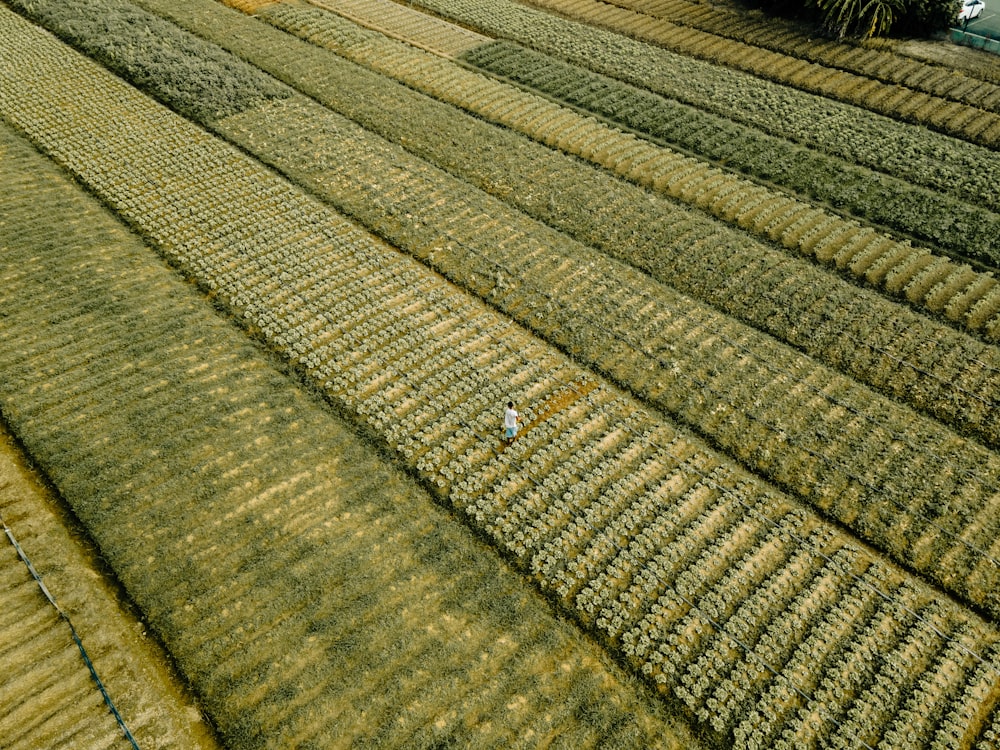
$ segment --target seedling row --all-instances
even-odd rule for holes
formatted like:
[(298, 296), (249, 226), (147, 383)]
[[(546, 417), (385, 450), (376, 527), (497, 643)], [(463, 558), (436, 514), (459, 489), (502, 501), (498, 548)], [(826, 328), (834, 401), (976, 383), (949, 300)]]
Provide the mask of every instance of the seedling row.
[(1000, 173), (996, 170), (994, 151), (844, 104), (636, 41), (616, 33), (577, 23), (506, 1), (483, 5), (467, 0), (427, 0), (416, 5), (493, 37), (517, 43), (572, 64), (794, 142), (921, 186), (958, 195), (978, 194), (996, 211)]
[[(835, 305), (822, 305), (824, 320), (815, 320), (822, 298), (844, 300), (857, 292), (804, 264), (784, 261), (780, 255), (720, 229), (696, 214), (644, 199), (640, 193), (536, 149), (531, 152), (517, 139), (486, 127), (474, 127), (457, 115), (401, 90), (387, 97), (376, 78), (362, 97), (337, 95), (348, 86), (305, 86), (309, 93), (426, 158), (495, 193), (542, 220), (631, 263), (682, 290), (702, 298), (817, 356), (826, 357), (816, 344), (817, 330), (837, 318)], [(407, 84), (565, 150), (597, 161), (620, 174), (682, 197), (840, 268), (853, 270), (868, 282), (880, 283), (949, 317), (977, 325), (994, 320), (1000, 300), (993, 277), (948, 262), (760, 188), (729, 178), (686, 158), (612, 131), (579, 115), (441, 62), (393, 43), (379, 43), (373, 34), (358, 39), (359, 30), (329, 16), (305, 16), (279, 5), (263, 14), (358, 61), (401, 79)], [(394, 127), (396, 120), (364, 102), (398, 98), (409, 112), (426, 111), (418, 120), (448, 121), (447, 128)], [(898, 330), (925, 326), (927, 321), (870, 298), (864, 304), (883, 307), (877, 318), (908, 317)], [(499, 143), (504, 153), (517, 153), (516, 159), (469, 159), (485, 139)], [(759, 283), (761, 295), (733, 295), (732, 289), (745, 290), (748, 283)], [(771, 268), (766, 278), (747, 279), (745, 269)], [(950, 421), (955, 418), (954, 401), (948, 396), (948, 407), (937, 416)], [(870, 346), (860, 332), (840, 331), (860, 346)], [(980, 388), (968, 394), (980, 411), (986, 393)], [(552, 197), (547, 203), (531, 198), (544, 185)], [(952, 333), (913, 333), (920, 338), (948, 339)], [(908, 399), (885, 381), (866, 381)], [(867, 366), (850, 370), (853, 377), (866, 380)], [(725, 257), (698, 255), (714, 248), (724, 248)], [(463, 139), (462, 159), (454, 159), (456, 139)], [(926, 373), (936, 370), (929, 361), (914, 366)], [(759, 311), (741, 304), (748, 298), (760, 306)], [(854, 358), (836, 356), (850, 368)], [(787, 317), (794, 325), (776, 325)], [(705, 177), (691, 182), (697, 171)]]
[[(613, 0), (613, 5), (769, 50), (834, 69), (845, 71), (926, 94), (966, 104), (973, 107), (994, 112), (1000, 111), (1000, 88), (996, 74), (989, 76), (922, 61), (899, 52), (890, 46), (861, 45), (847, 41), (816, 38), (790, 26), (783, 28), (780, 20), (719, 5), (707, 5), (686, 0)], [(915, 111), (926, 101), (911, 93), (906, 107)]]
[[(614, 3), (596, 2), (592, 0), (532, 0), (532, 6), (582, 22), (631, 36), (683, 55), (721, 65), (836, 101), (863, 108), (894, 119), (928, 126), (952, 136), (991, 148), (1000, 143), (1000, 114), (958, 100), (941, 98), (883, 83), (878, 79), (800, 59), (713, 33), (701, 31)], [(979, 82), (967, 79), (961, 82), (964, 89), (978, 88)]]
[[(576, 747), (627, 746), (698, 747), (643, 687), (608, 665), (596, 644), (586, 641), (485, 548), (312, 398), (307, 398), (247, 338), (74, 180), (5, 127), (0, 130), (4, 183), (14, 189), (0, 198), (4, 220), (0, 336), (0, 400), (33, 458), (88, 526), (88, 532), (183, 671), (228, 748), (339, 746), (345, 738), (381, 747), (427, 746), (443, 738), (467, 748), (511, 746), (528, 737), (558, 737)], [(13, 597), (0, 618), (4, 639), (4, 747), (129, 747), (92, 683), (66, 628), (43, 629)], [(142, 747), (207, 747), (164, 725), (161, 706), (144, 708), (150, 664), (128, 662), (143, 684), (112, 692)], [(112, 628), (105, 617), (83, 639), (98, 631), (99, 665), (125, 659), (124, 641), (138, 640), (139, 630)], [(16, 508), (22, 526), (40, 527), (36, 514)], [(13, 616), (31, 640), (14, 648)]]

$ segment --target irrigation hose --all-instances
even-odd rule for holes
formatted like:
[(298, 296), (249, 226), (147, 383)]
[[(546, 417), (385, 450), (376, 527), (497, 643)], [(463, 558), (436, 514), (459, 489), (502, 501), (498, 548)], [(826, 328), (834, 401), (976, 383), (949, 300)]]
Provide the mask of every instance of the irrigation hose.
[(73, 639), (76, 644), (87, 667), (105, 702), (127, 739), (135, 750), (139, 750), (138, 744), (119, 713), (98, 674), (78, 634), (66, 613), (61, 609), (27, 556), (17, 541), (13, 533), (0, 514), (0, 521), (7, 536), (20, 558), (27, 568), (48, 601), (69, 627)]

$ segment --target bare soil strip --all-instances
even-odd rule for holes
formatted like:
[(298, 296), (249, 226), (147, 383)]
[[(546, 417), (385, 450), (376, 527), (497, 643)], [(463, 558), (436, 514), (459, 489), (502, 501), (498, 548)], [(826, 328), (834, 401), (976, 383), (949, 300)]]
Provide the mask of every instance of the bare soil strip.
[[(3, 249), (0, 337), (2, 403), (20, 435), (65, 495), (202, 700), (228, 748), (353, 747), (542, 747), (558, 740), (579, 747), (698, 747), (697, 741), (635, 680), (627, 677), (571, 625), (552, 616), (549, 606), (493, 554), (330, 414), (273, 369), (271, 361), (66, 175), (3, 127)], [(12, 489), (26, 483), (3, 464), (0, 506), (71, 616), (143, 748), (211, 748), (197, 732), (198, 714), (168, 713), (170, 695), (155, 692), (162, 669), (136, 625), (122, 625), (95, 569), (82, 569), (59, 518)], [(4, 747), (127, 748), (91, 681), (74, 644), (7, 545), (0, 546), (9, 583), (3, 615)]]
[[(839, 733), (847, 744), (946, 742), (958, 730), (968, 748), (996, 733), (1000, 632), (850, 540), (847, 535), (603, 382), (581, 397), (556, 400), (594, 377), (535, 337), (353, 226), (252, 160), (162, 108), (13, 15), (0, 11), (4, 56), (0, 109), (238, 317), (252, 325), (340, 409), (361, 419), (378, 439), (554, 598), (671, 700), (680, 702), (718, 744), (763, 747)], [(360, 534), (378, 560), (391, 548), (394, 580), (411, 558), (444, 561), (445, 576), (389, 595), (393, 606), (374, 610), (365, 597), (353, 617), (400, 627), (400, 612), (427, 625), (417, 603), (442, 597), (465, 603), (478, 589), (464, 589), (453, 573), (488, 555), (459, 556), (425, 506), (381, 500), (391, 479), (344, 455), (349, 443), (286, 382), (199, 316), (205, 308), (156, 295), (134, 275), (91, 266), (77, 270), (74, 309), (50, 316), (48, 330), (38, 325), (37, 305), (63, 311), (68, 291), (45, 286), (64, 256), (60, 247), (40, 262), (10, 268), (1, 288), (36, 305), (5, 304), (4, 386), (15, 428), (71, 501), (175, 653), (232, 737), (252, 745), (291, 727), (333, 741), (322, 724), (336, 707), (314, 678), (339, 647), (369, 666), (374, 655), (425, 657), (434, 650), (416, 635), (386, 644), (337, 641), (311, 624), (336, 621), (343, 600), (354, 601), (363, 570), (390, 591), (376, 564), (328, 569), (334, 550)], [(387, 664), (369, 673), (356, 702), (421, 695), (411, 706), (420, 728), (387, 722), (379, 740), (430, 744), (435, 696), (425, 697), (434, 668), (395, 680)], [(528, 421), (549, 413), (509, 449), (496, 454), (497, 405), (511, 397)], [(294, 97), (236, 121), (285, 128), (289, 113), (315, 106)], [(91, 381), (86, 364), (109, 337), (124, 346)], [(399, 545), (403, 531), (375, 539), (378, 527), (422, 531), (426, 538), (411, 551)], [(388, 195), (409, 191), (407, 180), (379, 171)], [(502, 720), (524, 738), (516, 711), (526, 701), (498, 699), (513, 713)], [(96, 419), (106, 420), (100, 445), (82, 439)], [(346, 494), (366, 509), (359, 526), (347, 516)], [(282, 637), (299, 639), (301, 650), (266, 653)], [(95, 295), (94, 286), (113, 282), (111, 294)], [(339, 602), (314, 594), (337, 587)], [(350, 487), (339, 472), (357, 466)]]

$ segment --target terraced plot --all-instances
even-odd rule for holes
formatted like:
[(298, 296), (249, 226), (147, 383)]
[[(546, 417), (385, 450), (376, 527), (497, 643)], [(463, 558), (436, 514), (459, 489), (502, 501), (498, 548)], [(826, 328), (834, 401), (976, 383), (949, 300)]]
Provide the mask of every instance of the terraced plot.
[[(522, 191), (526, 183), (476, 185), (487, 159), (463, 149), (470, 170), (441, 169), (420, 110), (412, 110), (406, 150), (374, 136), (362, 108), (337, 114), (351, 96), (384, 102), (400, 89), (212, 3), (187, 0), (165, 7), (143, 2), (228, 45), (255, 50), (247, 58), (282, 78), (261, 101), (252, 76), (204, 41), (177, 37), (178, 57), (147, 66), (138, 44), (125, 65), (85, 31), (74, 41), (127, 77), (154, 70), (150, 92), (217, 135), (164, 108), (12, 13), (0, 10), (0, 113), (116, 212), (329, 403), (408, 470), (550, 598), (719, 747), (991, 747), (1000, 728), (995, 585), (995, 466), (987, 409), (950, 419), (917, 396), (908, 405), (878, 395), (836, 366), (822, 366), (787, 344), (608, 256), (609, 249), (566, 236), (497, 198)], [(442, 717), (445, 689), (426, 697), (435, 668), (408, 670), (443, 647), (420, 630), (432, 615), (416, 603), (466, 601), (485, 579), (455, 577), (476, 561), (493, 569), (489, 552), (450, 552), (462, 537), (426, 521), (429, 508), (413, 499), (360, 500), (385, 478), (329, 418), (181, 289), (144, 249), (127, 257), (139, 276), (103, 255), (74, 266), (57, 247), (10, 257), (3, 286), (15, 314), (3, 319), (3, 403), (18, 434), (68, 497), (204, 698), (228, 742), (239, 747), (359, 738), (378, 746), (430, 746), (446, 737), (502, 742), (642, 745), (649, 723), (621, 727), (629, 698), (577, 696), (597, 719), (580, 727), (555, 684), (535, 704), (512, 682)], [(955, 373), (990, 382), (994, 347), (964, 336), (925, 360), (927, 341), (952, 329), (935, 326), (906, 345), (946, 394), (979, 393)], [(510, 397), (521, 408), (527, 428), (510, 449), (497, 439), (498, 408)], [(370, 618), (397, 636), (382, 667), (371, 667), (379, 649), (336, 634), (368, 633)], [(380, 688), (329, 694), (342, 655)], [(553, 195), (538, 147), (523, 139), (515, 152), (535, 166), (543, 202)], [(863, 546), (801, 501), (810, 500), (878, 543), (881, 552)], [(161, 90), (176, 69), (198, 70), (187, 93)], [(328, 726), (343, 696), (371, 712)], [(192, 105), (222, 90), (230, 106), (216, 115)], [(379, 571), (385, 544), (409, 583)], [(393, 244), (387, 244), (336, 214), (331, 205), (354, 215)], [(266, 646), (296, 641), (309, 646), (269, 658)], [(548, 645), (519, 655), (526, 664), (563, 648)], [(710, 233), (701, 237), (720, 260), (730, 250)], [(635, 199), (630, 196), (593, 221), (598, 228)], [(29, 299), (47, 310), (49, 325), (39, 329)], [(881, 298), (857, 294), (856, 318)], [(96, 423), (108, 438), (95, 445), (83, 439)], [(337, 102), (314, 79), (350, 92)], [(859, 340), (868, 342), (894, 328), (873, 326)], [(869, 363), (916, 372), (901, 359)], [(374, 601), (357, 570), (385, 594)], [(982, 444), (956, 433), (974, 423)], [(910, 572), (888, 564), (883, 552), (906, 561)], [(104, 372), (88, 372), (95, 356), (110, 363)], [(362, 567), (352, 537), (366, 540)], [(334, 585), (344, 599), (313, 594)], [(216, 580), (236, 571), (223, 595)], [(255, 602), (258, 574), (269, 584)]]

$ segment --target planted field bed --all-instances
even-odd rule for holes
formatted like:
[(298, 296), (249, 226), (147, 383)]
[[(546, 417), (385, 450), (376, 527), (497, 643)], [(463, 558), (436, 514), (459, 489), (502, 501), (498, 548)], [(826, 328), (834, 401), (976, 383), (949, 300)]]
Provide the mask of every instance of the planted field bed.
[[(365, 126), (528, 214), (640, 269), (660, 280), (750, 323), (867, 383), (992, 441), (986, 432), (964, 420), (955, 404), (966, 398), (977, 413), (994, 398), (985, 382), (955, 397), (957, 378), (935, 375), (935, 362), (903, 355), (920, 349), (903, 341), (937, 340), (942, 350), (971, 346), (961, 367), (978, 360), (989, 372), (992, 349), (972, 342), (874, 295), (857, 295), (857, 289), (811, 266), (721, 227), (699, 214), (656, 199), (499, 129), (492, 128), (384, 81), (305, 49), (296, 70), (324, 69), (323, 78), (299, 74), (291, 64), (258, 59), (270, 71)], [(690, 179), (699, 163), (609, 129), (578, 114), (452, 65), (323, 13), (274, 4), (258, 12), (259, 17), (309, 39), (348, 58), (462, 108), (625, 175), (703, 205), (773, 230), (775, 238), (866, 274), (915, 299), (922, 293), (930, 306), (953, 319), (976, 309), (975, 320), (985, 322), (995, 283), (991, 277), (943, 262), (927, 253), (843, 223), (762, 189), (746, 198), (712, 169), (700, 181)], [(894, 333), (897, 351), (886, 351), (870, 339), (870, 323), (851, 315), (841, 306), (859, 302)], [(905, 388), (892, 388), (900, 372), (890, 368), (881, 376), (869, 367), (871, 355), (897, 361), (908, 371)], [(236, 51), (251, 57), (268, 39), (264, 36)], [(947, 379), (948, 396), (925, 397), (943, 387)], [(847, 338), (857, 348), (854, 353), (839, 348)], [(411, 113), (405, 123), (393, 112)], [(838, 351), (822, 348), (835, 340)]]
[[(365, 33), (335, 15), (274, 2), (256, 12), (257, 17), (444, 102), (514, 130), (534, 140), (599, 165), (621, 177), (711, 213), (715, 217), (839, 269), (981, 335), (992, 336), (1000, 299), (993, 275), (893, 239), (828, 210), (605, 125), (541, 97), (460, 68), (372, 32)], [(683, 243), (670, 231), (678, 222), (711, 228), (711, 223), (654, 203), (661, 216), (634, 196), (621, 197), (618, 182), (589, 174), (587, 183), (600, 182), (587, 195), (607, 194), (598, 208), (578, 195), (577, 181), (564, 180), (557, 190), (562, 199), (537, 200), (537, 173), (520, 187), (513, 178), (530, 166), (519, 139), (482, 128), (470, 137), (489, 139), (518, 154), (511, 160), (494, 159), (493, 174), (481, 176), (441, 138), (436, 152), (404, 131), (397, 121), (367, 117), (357, 110), (358, 97), (337, 97), (333, 88), (299, 75), (297, 85), (415, 153), (515, 204), (522, 210), (584, 241), (617, 252), (654, 275), (658, 269), (638, 259), (657, 255), (644, 248), (628, 251), (642, 240), (666, 247)], [(814, 185), (836, 186), (837, 196), (821, 196), (839, 205), (846, 201), (868, 213), (887, 211), (904, 231), (935, 236), (938, 249), (965, 257), (976, 255), (995, 265), (995, 239), (1000, 233), (1000, 217), (967, 210), (961, 202), (901, 185), (899, 196), (873, 195), (851, 179), (845, 164), (823, 166), (813, 161), (799, 172), (808, 183), (800, 186), (816, 200)], [(516, 71), (501, 63), (499, 72), (566, 99), (573, 96), (552, 84), (553, 70), (573, 80), (579, 70), (519, 48), (510, 49)], [(423, 46), (421, 29), (407, 17), (427, 18), (413, 10), (386, 18), (385, 6), (400, 7), (387, 0), (366, 0), (349, 5), (349, 16)], [(589, 91), (596, 98), (572, 103), (611, 118), (639, 125), (650, 113), (639, 106), (640, 115), (628, 118), (623, 98), (578, 80), (568, 91)], [(623, 237), (605, 238), (586, 234), (599, 210), (623, 204), (644, 215)], [(471, 131), (455, 113), (440, 107), (427, 116), (452, 120), (448, 130)], [(691, 140), (684, 146), (707, 149), (702, 127), (684, 127)], [(509, 59), (495, 44), (465, 58)], [(773, 176), (778, 155), (770, 151), (756, 165)], [(401, 90), (398, 96), (410, 107), (429, 108), (420, 98)], [(719, 158), (726, 163), (737, 152), (733, 143), (718, 139), (727, 146)], [(654, 120), (675, 127), (679, 118), (660, 111)], [(285, 65), (262, 64), (278, 76), (292, 75)], [(438, 40), (453, 25), (439, 22)], [(805, 269), (798, 273), (814, 280), (819, 274)], [(949, 232), (961, 215), (962, 231)], [(742, 237), (733, 252), (742, 252)]]
[(774, 214), (787, 213), (790, 202), (775, 185), (817, 206), (820, 214), (826, 214), (827, 232), (840, 228), (843, 246), (852, 236), (867, 232), (851, 220), (886, 229), (936, 249), (940, 253), (995, 268), (1000, 262), (995, 240), (1000, 232), (1000, 216), (978, 201), (970, 207), (967, 193), (924, 186), (905, 178), (879, 172), (876, 164), (868, 166), (734, 121), (726, 117), (646, 91), (506, 42), (473, 51), (464, 59), (473, 65), (661, 142), (711, 161), (703, 166), (702, 180), (728, 174), (731, 187), (724, 195), (742, 198), (756, 208), (767, 195), (774, 208), (745, 227), (769, 235)]
[[(464, 60), (565, 102), (710, 159), (708, 164), (616, 131), (534, 95), (421, 56), (412, 49), (351, 30), (326, 14), (275, 2), (257, 11), (259, 17), (440, 99), (567, 152), (592, 161), (643, 186), (691, 203), (722, 219), (856, 276), (862, 283), (875, 284), (979, 333), (989, 329), (1000, 304), (991, 273), (976, 272), (962, 261), (973, 260), (978, 266), (996, 267), (1000, 216), (969, 204), (966, 196), (944, 195), (790, 143), (511, 44), (488, 44), (469, 52)], [(416, 11), (397, 12), (387, 21), (385, 7), (400, 8), (387, 0), (360, 0), (338, 4), (335, 11), (425, 47), (414, 19), (412, 40), (404, 18), (426, 18)], [(888, 227), (958, 260), (950, 261), (855, 223), (855, 219)], [(767, 185), (775, 179), (813, 203), (799, 201)], [(750, 173), (756, 183), (726, 170)], [(509, 191), (512, 199), (529, 194)]]
[[(81, 519), (197, 694), (228, 748), (368, 747), (537, 747), (561, 740), (575, 747), (691, 748), (700, 745), (635, 678), (628, 677), (566, 621), (554, 618), (548, 605), (480, 542), (284, 374), (275, 370), (275, 363), (63, 172), (3, 127), (3, 241), (0, 403), (18, 434)], [(5, 701), (5, 747), (97, 747), (118, 728), (102, 703), (67, 632), (58, 632), (60, 650), (42, 659), (52, 612), (43, 608), (20, 624), (32, 631), (24, 670), (5, 636)], [(103, 666), (122, 662), (129, 638), (92, 612), (84, 640), (97, 645), (94, 656), (144, 748), (210, 748), (166, 724), (162, 707), (139, 702), (150, 691), (149, 664), (136, 658), (125, 665), (144, 679), (136, 685)], [(39, 533), (43, 518), (3, 490), (3, 512), (22, 529), (25, 546), (49, 550), (59, 542)], [(66, 588), (58, 554), (38, 557), (40, 570), (55, 556), (54, 589), (76, 621), (96, 607), (78, 588)], [(25, 566), (8, 565), (9, 546), (2, 569), (20, 578), (5, 607), (4, 634), (27, 612), (14, 599), (41, 599), (25, 579)], [(77, 701), (67, 714), (87, 721), (72, 738), (43, 731), (60, 695)], [(46, 708), (23, 699), (38, 690)]]
[[(312, 4), (331, 10), (362, 25), (375, 28), (387, 35), (438, 55), (453, 59), (492, 40), (491, 38), (399, 4), (389, 1), (375, 5), (363, 2), (352, 2), (333, 4), (320, 2)], [(292, 16), (297, 17), (296, 10), (313, 19), (317, 15), (304, 6), (292, 9), (283, 3), (268, 1), (251, 12), (271, 18), (276, 11), (281, 18), (284, 11), (292, 10)], [(239, 3), (226, 0), (225, 5), (246, 11)], [(334, 29), (330, 42), (339, 43), (339, 37)], [(360, 35), (356, 40), (370, 39), (371, 35)], [(323, 39), (323, 30), (319, 30), (318, 39)], [(377, 7), (377, 13), (371, 13)]]
[[(869, 76), (797, 57), (669, 21), (658, 14), (644, 12), (642, 4), (603, 2), (596, 0), (531, 0), (531, 5), (572, 19), (618, 32), (684, 55), (718, 64), (833, 100), (864, 108), (892, 118), (927, 126), (949, 135), (992, 148), (1000, 144), (1000, 96), (996, 87), (973, 79), (963, 79), (960, 86), (950, 89), (952, 97), (942, 97), (908, 89), (900, 84), (883, 82), (878, 75)], [(984, 89), (987, 100), (977, 99), (977, 104), (965, 104), (960, 95), (962, 91)]]
[[(990, 613), (996, 612), (995, 477), (998, 473), (995, 453), (877, 394), (757, 332), (519, 214), (378, 139), (360, 127), (305, 99), (290, 97), (211, 125), (408, 251), (425, 260), (545, 337), (698, 431), (765, 476), (844, 523), (903, 563)], [(387, 120), (393, 120), (390, 102), (404, 96), (410, 140), (419, 142), (427, 132), (445, 132), (453, 149), (461, 132), (427, 116), (396, 87), (387, 92), (370, 87), (355, 95)], [(351, 388), (351, 376), (320, 362), (336, 353), (311, 323), (296, 340), (281, 340), (323, 377), (337, 376), (336, 385)], [(397, 440), (423, 412), (382, 413), (384, 397), (378, 393), (394, 376), (367, 374), (373, 381), (359, 393), (378, 396), (370, 418), (390, 432), (390, 441), (418, 456), (420, 450)], [(249, 19), (236, 37), (245, 41), (241, 52), (260, 60), (271, 48), (288, 61), (295, 47), (267, 41), (275, 33)], [(350, 346), (372, 349), (400, 334), (385, 315), (352, 334)], [(890, 341), (911, 326), (875, 330), (864, 302), (843, 297), (860, 325), (857, 339)], [(351, 91), (354, 74), (339, 78), (334, 61), (306, 58), (301, 70), (322, 70), (326, 91)], [(704, 243), (716, 266), (746, 287), (745, 269), (726, 257), (729, 245)], [(473, 431), (439, 452), (444, 462), (477, 441), (475, 434), (494, 418), (487, 412), (467, 421)], [(956, 404), (965, 388), (959, 375), (932, 379), (935, 386), (958, 385), (944, 401)], [(479, 386), (486, 400), (474, 399), (469, 407), (478, 409), (495, 396), (496, 375), (488, 375)], [(984, 374), (982, 361), (954, 357), (958, 343), (946, 352), (975, 378)], [(455, 346), (445, 325), (425, 345)], [(553, 364), (524, 355), (531, 371), (542, 372)], [(880, 355), (868, 367), (895, 367), (900, 361)], [(468, 164), (479, 159), (470, 142), (460, 150)], [(920, 351), (930, 335), (913, 339), (905, 348)], [(832, 309), (824, 319), (839, 321), (848, 313)], [(403, 274), (395, 273), (357, 282), (368, 284)], [(450, 361), (423, 357), (435, 369)], [(202, 34), (208, 31), (207, 14), (199, 14)], [(460, 317), (476, 325), (476, 315), (462, 311)], [(442, 438), (443, 427), (435, 427), (431, 444)], [(987, 357), (994, 350), (968, 341)], [(312, 155), (307, 164), (298, 157), (304, 148)], [(334, 313), (358, 309), (352, 301)], [(396, 356), (375, 366), (384, 369)], [(303, 55), (320, 54), (306, 46)]]
[(994, 211), (998, 210), (996, 187), (1000, 182), (993, 148), (982, 147), (753, 76), (687, 57), (602, 29), (578, 23), (505, 0), (483, 5), (472, 0), (424, 0), (414, 4), (495, 38), (513, 42), (592, 71), (762, 131), (915, 184), (957, 196), (975, 194)]
[[(337, 409), (350, 416), (553, 599), (721, 746), (796, 747), (831, 737), (839, 746), (989, 746), (999, 728), (997, 628), (851, 540), (844, 532), (407, 256), (373, 238), (247, 155), (178, 117), (9, 12), (0, 12), (0, 111), (285, 359)], [(66, 293), (45, 288), (62, 250), (8, 272), (3, 292), (53, 306), (52, 330), (39, 330), (34, 310), (6, 319), (5, 398), (16, 403), (14, 426), (75, 503), (166, 631), (235, 742), (264, 745), (271, 736), (335, 740), (328, 720), (337, 702), (314, 675), (354, 656), (359, 669), (377, 655), (379, 646), (334, 639), (339, 616), (362, 628), (373, 620), (398, 633), (389, 657), (430, 658), (439, 646), (417, 635), (429, 620), (418, 602), (495, 601), (495, 587), (477, 598), (486, 578), (457, 574), (490, 555), (455, 553), (459, 542), (423, 503), (391, 494), (398, 481), (373, 468), (329, 417), (259, 361), (257, 350), (224, 337), (220, 321), (157, 276), (145, 285), (135, 273), (78, 272), (74, 311), (65, 311)], [(389, 720), (370, 743), (428, 746), (436, 739), (432, 666), (402, 676), (385, 664), (352, 699), (382, 717), (393, 697), (412, 697), (404, 726)], [(277, 163), (287, 143), (262, 124), (285, 129), (289, 140), (335, 133), (354, 139), (355, 127), (298, 96), (288, 96), (212, 123), (220, 131), (254, 130), (262, 155)], [(478, 715), (500, 716), (488, 727), (532, 740), (517, 720), (564, 704), (513, 700), (517, 685)], [(365, 179), (390, 186), (384, 193), (338, 184), (375, 202), (412, 191), (407, 162), (395, 172), (371, 171)], [(523, 435), (505, 450), (496, 435), (497, 407), (511, 397), (526, 419)], [(309, 154), (330, 185), (343, 178), (324, 161), (335, 138), (318, 138)], [(269, 660), (264, 649), (281, 635), (307, 645)], [(83, 440), (99, 417), (109, 438), (101, 447)], [(108, 371), (89, 376), (95, 343), (109, 360)], [(153, 546), (168, 560), (185, 549), (181, 573), (148, 554)], [(249, 607), (250, 590), (267, 574), (267, 595)], [(392, 577), (375, 563), (383, 546), (392, 551)], [(387, 599), (363, 596), (363, 570)], [(437, 561), (443, 574), (423, 585), (422, 567)], [(474, 649), (520, 642), (516, 630), (510, 639), (481, 640)], [(443, 731), (470, 732), (460, 716), (446, 720)], [(593, 709), (619, 727), (606, 697)], [(411, 226), (422, 218), (393, 211), (393, 221)], [(343, 598), (307, 596), (317, 588), (345, 592)], [(260, 640), (243, 662), (242, 637)], [(541, 661), (535, 679), (562, 671)], [(505, 628), (521, 623), (502, 602)], [(215, 577), (231, 574), (223, 598)], [(113, 343), (128, 343), (115, 365)], [(573, 331), (586, 346), (588, 328)], [(379, 154), (372, 141), (354, 144)]]
[(131, 746), (98, 690), (72, 636), (72, 630), (44, 596), (8, 539), (4, 535), (0, 549), (0, 585), (3, 591), (3, 617), (0, 621), (0, 636), (3, 640), (0, 663), (4, 671), (4, 684), (0, 699), (0, 729), (4, 734), (4, 747), (13, 750), (25, 748), (74, 746), (112, 750)]

